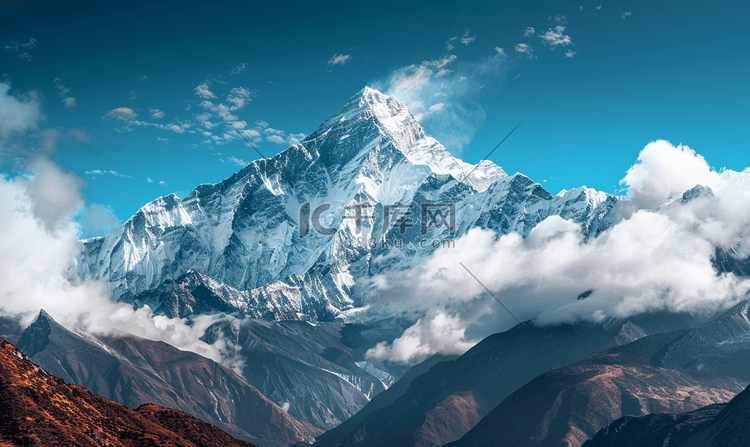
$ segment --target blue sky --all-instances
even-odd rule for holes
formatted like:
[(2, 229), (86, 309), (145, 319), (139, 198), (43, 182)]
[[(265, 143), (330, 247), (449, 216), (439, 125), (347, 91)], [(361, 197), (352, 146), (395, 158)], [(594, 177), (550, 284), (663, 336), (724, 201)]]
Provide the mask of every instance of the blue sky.
[(408, 104), (429, 131), (467, 162), (476, 163), (522, 119), (527, 121), (489, 158), (510, 173), (522, 172), (554, 192), (584, 185), (612, 193), (620, 191), (618, 183), (646, 144), (659, 138), (687, 145), (704, 155), (712, 167), (741, 170), (750, 165), (750, 58), (747, 2), (632, 1), (598, 2), (278, 2), (262, 4), (235, 1), (207, 2), (76, 2), (6, 1), (0, 8), (0, 82), (12, 85), (11, 96), (37, 94), (46, 117), (43, 127), (65, 131), (70, 137), (60, 140), (59, 162), (85, 179), (88, 202), (107, 206), (122, 221), (147, 202), (171, 191), (183, 195), (199, 184), (221, 181), (258, 156), (240, 140), (223, 138), (222, 114), (245, 123), (262, 153), (269, 157), (311, 132), (366, 84), (394, 94)]

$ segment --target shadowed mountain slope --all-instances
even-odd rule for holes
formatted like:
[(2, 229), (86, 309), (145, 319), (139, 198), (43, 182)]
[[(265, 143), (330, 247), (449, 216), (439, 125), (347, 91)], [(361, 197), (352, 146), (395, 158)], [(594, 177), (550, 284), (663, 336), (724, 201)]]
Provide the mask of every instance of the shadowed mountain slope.
[(0, 415), (0, 446), (72, 446), (99, 447), (104, 445), (114, 447), (161, 446), (208, 447), (251, 447), (252, 444), (234, 439), (216, 427), (183, 413), (153, 405), (144, 405), (135, 410), (97, 396), (82, 388), (68, 384), (37, 366), (7, 341), (0, 339)]

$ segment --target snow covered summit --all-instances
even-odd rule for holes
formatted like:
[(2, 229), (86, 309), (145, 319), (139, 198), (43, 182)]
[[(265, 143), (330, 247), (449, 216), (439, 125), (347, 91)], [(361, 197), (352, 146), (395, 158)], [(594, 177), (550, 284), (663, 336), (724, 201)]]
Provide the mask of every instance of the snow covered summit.
[[(163, 301), (194, 303), (196, 298), (173, 294), (193, 288), (180, 286), (186, 272), (200, 272), (201, 286), (215, 295), (214, 302), (228, 302), (217, 297), (231, 297), (231, 306), (253, 317), (268, 319), (334, 319), (363, 304), (362, 280), (387, 269), (404, 269), (416, 265), (436, 248), (425, 241), (456, 239), (476, 225), (503, 233), (515, 231), (525, 237), (534, 226), (552, 214), (580, 222), (587, 237), (597, 235), (612, 223), (615, 198), (583, 187), (554, 196), (520, 173), (511, 176), (489, 161), (475, 167), (452, 156), (438, 141), (428, 135), (402, 102), (367, 87), (353, 96), (336, 115), (328, 119), (310, 136), (269, 159), (257, 160), (218, 184), (201, 184), (181, 201), (176, 195), (161, 197), (144, 206), (117, 231), (100, 238), (83, 241), (84, 251), (78, 263), (78, 274), (110, 282), (113, 298), (164, 308)], [(452, 226), (421, 227), (422, 207), (441, 204), (452, 212)], [(401, 214), (390, 220), (386, 216), (396, 207)], [(212, 311), (203, 305), (188, 308)]]

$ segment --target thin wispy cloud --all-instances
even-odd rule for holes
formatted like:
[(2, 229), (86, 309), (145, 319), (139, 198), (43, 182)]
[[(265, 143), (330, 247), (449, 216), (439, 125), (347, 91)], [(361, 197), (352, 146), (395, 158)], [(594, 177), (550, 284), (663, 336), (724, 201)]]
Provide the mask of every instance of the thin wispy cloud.
[(29, 61), (32, 59), (31, 55), (28, 51), (32, 49), (36, 46), (36, 39), (32, 37), (28, 42), (24, 43), (19, 43), (15, 41), (11, 41), (4, 46), (4, 50), (12, 54), (15, 53), (17, 58), (22, 60)]
[(518, 43), (520, 44), (516, 44), (514, 48), (516, 52), (520, 53), (525, 54), (530, 58), (534, 58), (534, 51), (532, 47), (528, 44), (524, 43)]
[(231, 73), (229, 73), (231, 76), (239, 74), (247, 70), (247, 63), (240, 63), (229, 72)]
[(548, 45), (554, 50), (558, 44), (559, 45), (566, 46), (572, 43), (570, 36), (563, 34), (565, 27), (561, 26), (557, 26), (554, 30), (550, 29), (544, 33), (539, 35), (544, 45)]
[(455, 36), (450, 38), (445, 42), (446, 46), (446, 50), (449, 51), (453, 50), (455, 47), (451, 43), (459, 37)]
[(338, 54), (334, 54), (328, 61), (328, 65), (343, 65), (347, 62), (348, 62), (351, 57), (351, 55)]
[(504, 50), (503, 48), (499, 47), (495, 47), (496, 54), (499, 56), (507, 57), (507, 55)]
[(58, 92), (58, 96), (62, 101), (66, 108), (70, 108), (75, 107), (76, 103), (74, 98), (69, 95), (70, 91), (71, 90), (62, 84), (62, 79), (56, 77), (53, 81), (56, 87)]
[(96, 176), (101, 175), (110, 175), (115, 177), (124, 178), (132, 178), (131, 176), (119, 173), (119, 172), (112, 170), (106, 170), (94, 169), (96, 170), (91, 170), (85, 171), (85, 174), (95, 176), (92, 178), (96, 178)]
[(526, 37), (533, 36), (531, 35), (535, 34), (535, 28), (533, 27), (527, 27), (524, 31), (523, 35)]
[(158, 109), (153, 109), (149, 108), (149, 113), (151, 118), (154, 119), (160, 119), (164, 117), (166, 113)]
[(119, 133), (131, 132), (134, 127), (153, 127), (158, 129), (167, 130), (181, 134), (185, 133), (187, 129), (191, 129), (191, 123), (176, 122), (165, 124), (146, 122), (138, 119), (137, 113), (132, 109), (128, 107), (120, 107), (110, 111), (102, 117), (103, 119), (116, 122), (120, 126), (114, 129)]
[(567, 17), (564, 15), (556, 15), (554, 18), (556, 22), (563, 24), (567, 24)]
[(578, 52), (568, 49), (565, 53), (565, 57), (568, 58), (573, 58), (576, 54)]
[(632, 13), (630, 12), (623, 12), (621, 16), (621, 17), (623, 20), (632, 15)]
[(231, 156), (227, 158), (229, 162), (241, 167), (246, 167), (249, 163), (239, 158), (232, 156)]
[(476, 37), (476, 35), (474, 36), (470, 36), (470, 31), (469, 29), (465, 29), (464, 33), (460, 40), (465, 46), (467, 46), (471, 43), (475, 41)]
[(473, 62), (459, 62), (457, 57), (453, 54), (434, 60), (429, 60), (399, 68), (385, 78), (372, 83), (373, 87), (403, 102), (422, 125), (452, 152), (459, 154), (473, 138), (483, 124), (486, 114), (479, 102), (479, 98), (486, 85), (494, 85), (497, 78), (503, 75), (506, 69), (506, 58), (502, 56), (502, 49), (495, 49), (492, 55)]

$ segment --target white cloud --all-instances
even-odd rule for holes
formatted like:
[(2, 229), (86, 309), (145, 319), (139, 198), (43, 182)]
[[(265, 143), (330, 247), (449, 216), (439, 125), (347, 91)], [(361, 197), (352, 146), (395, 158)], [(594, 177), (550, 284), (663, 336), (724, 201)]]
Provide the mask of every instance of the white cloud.
[(632, 15), (632, 13), (630, 12), (623, 12), (621, 16), (621, 17), (623, 20), (627, 18), (627, 17)]
[(247, 166), (248, 164), (249, 163), (241, 159), (237, 158), (233, 156), (231, 156), (227, 158), (228, 161), (238, 166), (243, 167)]
[[(228, 345), (222, 341), (221, 346), (215, 347), (198, 340), (209, 326), (217, 320), (213, 317), (201, 317), (190, 324), (184, 319), (169, 319), (162, 316), (150, 317), (151, 309), (146, 307), (136, 311), (128, 304), (116, 303), (110, 300), (106, 284), (88, 280), (68, 281), (73, 259), (79, 254), (81, 246), (77, 236), (80, 229), (72, 220), (73, 214), (82, 207), (83, 201), (78, 192), (78, 182), (49, 161), (41, 161), (33, 167), (33, 178), (17, 177), (13, 180), (0, 176), (0, 209), (5, 210), (0, 223), (0, 294), (3, 298), (0, 314), (21, 317), (26, 325), (43, 309), (64, 326), (94, 333), (109, 333), (120, 331), (167, 343), (228, 364), (232, 363), (224, 352)], [(112, 223), (108, 209), (95, 205), (89, 208), (87, 225), (101, 225), (105, 228)], [(46, 197), (42, 203), (37, 202), (40, 197)], [(64, 203), (56, 200), (64, 197)]]
[(115, 129), (117, 132), (129, 132), (133, 130), (133, 126), (142, 127), (151, 127), (164, 130), (169, 130), (181, 134), (185, 133), (187, 129), (191, 129), (191, 124), (179, 122), (163, 124), (157, 123), (151, 123), (137, 119), (138, 115), (134, 110), (128, 107), (119, 107), (112, 110), (103, 116), (103, 119), (117, 122), (121, 126)]
[(271, 135), (266, 137), (266, 140), (273, 143), (278, 144), (284, 144), (286, 140), (282, 137), (278, 135)]
[(36, 43), (36, 39), (34, 38), (30, 38), (30, 39), (27, 43), (23, 44), (20, 45), (21, 48), (26, 49), (31, 49), (35, 47)]
[(568, 49), (565, 53), (565, 57), (568, 58), (573, 58), (576, 54), (578, 52)]
[[(11, 84), (0, 82), (0, 136), (4, 139), (16, 134), (24, 134), (30, 131), (37, 129), (39, 122), (42, 118), (40, 102), (38, 96), (35, 92), (31, 92), (24, 95), (16, 95), (10, 94)], [(0, 143), (0, 149), (2, 149), (2, 143)]]
[[(452, 54), (440, 58), (406, 66), (393, 71), (387, 78), (375, 82), (372, 86), (406, 104), (419, 122), (450, 150), (458, 155), (481, 127), (485, 118), (485, 113), (478, 100), (484, 84), (496, 85), (493, 81), (502, 75), (506, 69), (505, 59), (498, 56), (494, 54), (475, 62), (458, 62), (458, 58)], [(440, 103), (444, 105), (431, 108)]]
[(545, 45), (550, 45), (553, 50), (559, 45), (566, 46), (572, 44), (570, 36), (563, 34), (565, 27), (561, 26), (557, 26), (554, 30), (550, 29), (544, 33), (539, 35)]
[(640, 209), (653, 207), (662, 203), (672, 196), (680, 194), (698, 184), (715, 188), (721, 183), (721, 175), (712, 170), (704, 158), (688, 146), (679, 145), (675, 147), (668, 142), (660, 140), (646, 146), (638, 156), (637, 163), (630, 168), (620, 184), (627, 187), (630, 200)]
[(528, 44), (524, 43), (520, 43), (515, 45), (515, 51), (521, 53), (525, 54), (530, 58), (534, 58), (534, 51), (532, 47)]
[(216, 95), (210, 90), (211, 82), (207, 80), (205, 80), (196, 87), (194, 89), (195, 94), (204, 99), (215, 99)]
[(563, 24), (567, 24), (567, 17), (564, 15), (556, 15), (554, 18), (556, 22)]
[(96, 170), (91, 170), (85, 171), (85, 174), (90, 175), (110, 175), (121, 178), (132, 178), (131, 176), (125, 175), (113, 170), (104, 170), (94, 169)]
[(134, 110), (128, 107), (118, 107), (109, 112), (104, 116), (110, 119), (124, 120), (128, 120), (138, 117)]
[(450, 51), (455, 48), (451, 43), (459, 37), (455, 36), (450, 38), (445, 42), (446, 46), (446, 50), (449, 51)]
[(66, 109), (67, 108), (72, 108), (76, 106), (76, 102), (75, 98), (71, 97), (68, 97), (63, 99), (63, 103)]
[(304, 133), (298, 133), (294, 134), (290, 134), (289, 137), (288, 143), (291, 145), (296, 144), (298, 144), (302, 142), (306, 136)]
[(84, 239), (103, 235), (120, 226), (121, 223), (114, 214), (112, 207), (99, 204), (89, 204), (84, 209), (83, 217), (81, 221), (81, 235)]
[(328, 65), (342, 65), (344, 64), (350, 59), (351, 55), (338, 54), (334, 54), (328, 62), (327, 61)]
[(213, 124), (210, 120), (212, 116), (210, 113), (206, 112), (206, 113), (197, 114), (195, 115), (196, 119), (201, 125), (207, 129), (211, 129), (219, 125), (220, 124), (214, 123)]
[(446, 354), (462, 354), (477, 342), (465, 339), (465, 325), (458, 317), (449, 315), (442, 311), (429, 311), (426, 316), (407, 329), (402, 336), (396, 339), (390, 344), (383, 342), (378, 343), (375, 347), (366, 352), (366, 358), (381, 361), (388, 361), (400, 363), (414, 363), (422, 360), (438, 352)]
[(230, 71), (230, 75), (236, 75), (246, 71), (247, 65), (247, 63), (240, 63)]
[(245, 107), (252, 99), (251, 99), (256, 93), (247, 89), (243, 87), (236, 87), (231, 90), (226, 99), (227, 103), (231, 104), (230, 110), (238, 110)]
[(151, 118), (154, 119), (160, 119), (164, 117), (166, 113), (158, 109), (153, 109), (149, 108), (149, 113)]
[(445, 104), (443, 103), (438, 103), (429, 107), (429, 109), (428, 109), (430, 113), (440, 112), (441, 111), (445, 108)]
[(27, 43), (20, 44), (14, 41), (10, 41), (9, 43), (4, 46), (5, 51), (18, 53), (17, 58), (22, 60), (29, 61), (32, 59), (31, 55), (25, 50), (32, 50), (36, 45), (36, 38), (31, 38)]
[[(380, 345), (367, 354), (373, 358), (406, 362), (415, 360), (435, 352), (460, 352), (475, 340), (517, 324), (457, 262), (461, 262), (521, 320), (536, 319), (537, 324), (571, 323), (582, 320), (599, 321), (609, 316), (625, 318), (638, 313), (660, 311), (710, 313), (732, 306), (745, 297), (750, 289), (750, 280), (730, 273), (718, 274), (711, 263), (717, 246), (730, 248), (744, 257), (750, 255), (750, 167), (742, 172), (712, 170), (702, 157), (688, 148), (659, 141), (647, 145), (623, 181), (629, 192), (622, 202), (631, 210), (598, 238), (584, 242), (579, 225), (556, 216), (550, 217), (533, 229), (525, 240), (515, 233), (499, 236), (491, 231), (474, 228), (457, 241), (455, 247), (440, 250), (410, 271), (388, 272), (374, 278), (368, 303), (423, 316), (419, 323), (391, 345)], [(710, 187), (713, 192), (682, 203), (682, 193), (698, 184)], [(429, 323), (439, 317), (443, 318), (448, 329), (437, 339), (430, 338)], [(586, 290), (594, 290), (587, 299), (576, 299)]]
[(496, 52), (498, 56), (508, 57), (508, 56), (503, 49), (499, 47), (495, 47), (495, 54)]
[(167, 186), (166, 182), (162, 181), (159, 181), (158, 184), (162, 186)]
[(476, 39), (476, 35), (474, 36), (469, 36), (470, 32), (470, 30), (469, 29), (465, 29), (464, 33), (460, 40), (466, 47)]
[(62, 80), (60, 78), (56, 78), (52, 81), (56, 86), (58, 90), (58, 95), (61, 99), (62, 98), (66, 97), (70, 91), (67, 87), (62, 84)]
[(602, 6), (603, 5), (600, 5), (596, 7), (597, 10), (601, 10)]
[(147, 178), (146, 181), (146, 183), (154, 183), (154, 182), (151, 178)]
[(535, 32), (535, 28), (531, 27), (527, 27), (524, 31), (523, 35), (526, 37), (532, 36)]

